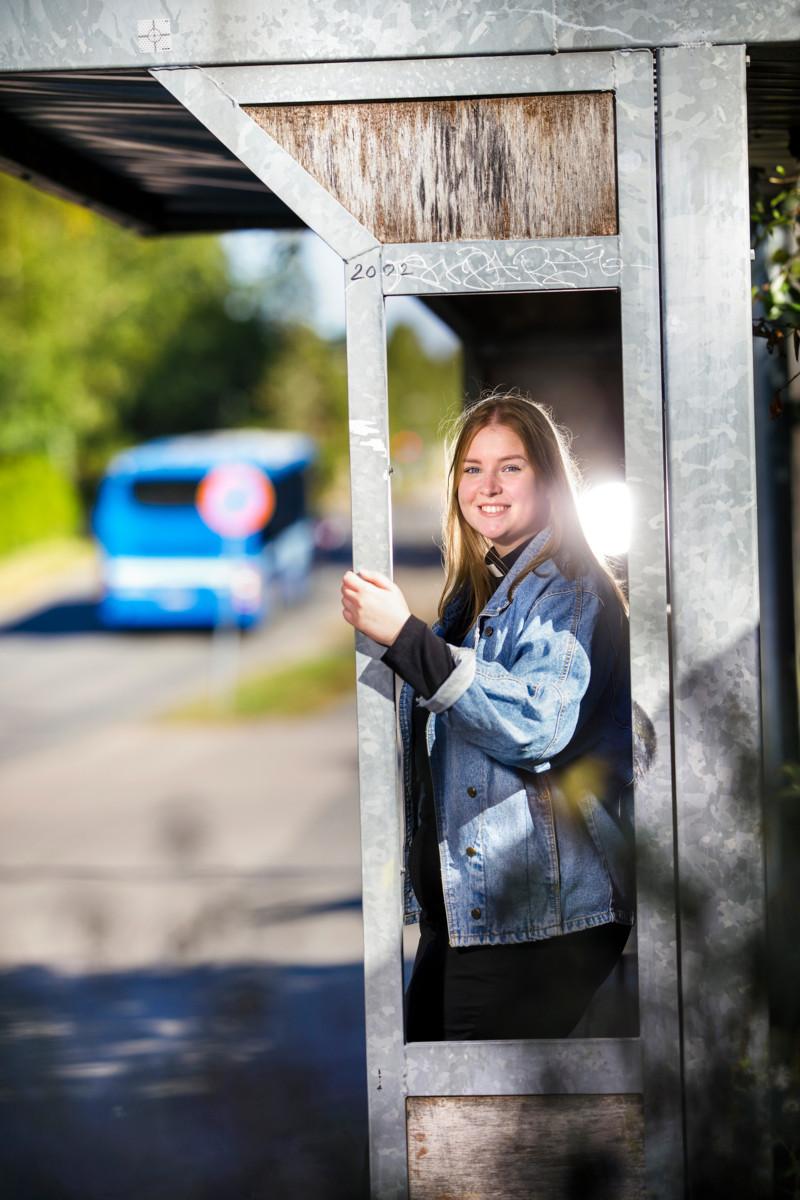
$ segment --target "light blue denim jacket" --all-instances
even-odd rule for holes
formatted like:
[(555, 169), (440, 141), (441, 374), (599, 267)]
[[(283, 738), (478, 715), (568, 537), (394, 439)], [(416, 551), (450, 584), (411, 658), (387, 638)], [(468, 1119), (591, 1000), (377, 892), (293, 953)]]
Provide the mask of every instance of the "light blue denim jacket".
[[(413, 702), (430, 710), (426, 726), (442, 881), (450, 944), (454, 946), (523, 942), (576, 931), (612, 921), (635, 923), (632, 732), (627, 619), (601, 567), (570, 581), (549, 558), (524, 579), (508, 599), (510, 585), (546, 541), (551, 530), (546, 526), (528, 543), (489, 600), (461, 646), (450, 645), (457, 665), (435, 693), (426, 700), (404, 681), (398, 701), (404, 787), (403, 918), (406, 925), (418, 920), (420, 907), (410, 884), (409, 851), (418, 816), (412, 791), (411, 723)], [(461, 601), (457, 596), (432, 630), (442, 635)]]

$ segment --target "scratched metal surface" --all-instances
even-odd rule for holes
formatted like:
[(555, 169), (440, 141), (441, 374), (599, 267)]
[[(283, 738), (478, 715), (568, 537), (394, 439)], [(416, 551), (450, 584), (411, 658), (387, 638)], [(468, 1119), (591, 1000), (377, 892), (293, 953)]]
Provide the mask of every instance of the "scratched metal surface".
[(763, 989), (764, 878), (760, 772), (759, 589), (757, 543), (744, 46), (662, 51), (660, 69), (666, 398), (667, 402), (677, 823), (681, 896), (681, 945), (689, 1163), (695, 1195), (702, 1195), (706, 1172), (713, 1164), (717, 1188), (727, 1177), (737, 1195), (770, 1196), (766, 1102), (768, 1017)]
[(177, 8), (165, 0), (98, 0), (94, 3), (31, 4), (28, 0), (6, 0), (0, 8), (0, 60), (5, 70), (44, 70), (117, 66), (312, 61), (422, 56), (552, 52), (590, 48), (605, 49), (684, 44), (698, 42), (800, 41), (800, 12), (793, 0), (775, 0), (768, 5), (745, 0), (638, 0), (548, 0), (538, 5), (521, 5), (515, 0), (459, 6), (448, 0), (336, 0), (298, 0), (290, 6), (276, 0), (185, 0)]
[(626, 475), (634, 517), (628, 560), (630, 607), (631, 681), (635, 713), (644, 725), (639, 735), (648, 765), (635, 785), (639, 998), (648, 1196), (676, 1200), (683, 1196), (680, 1073), (680, 1045), (671, 755), (672, 743), (667, 612), (666, 529), (663, 460), (659, 276), (652, 54), (641, 51), (616, 54), (620, 239), (622, 266), (621, 304)]
[(498, 62), (497, 57), (478, 55), (462, 58), (403, 59), (305, 64), (228, 67), (209, 67), (206, 72), (240, 103), (290, 103), (367, 100), (372, 98), (404, 99), (460, 95), (505, 95), (613, 89), (613, 62), (608, 53), (590, 53), (576, 55), (521, 55)]
[[(365, 999), (371, 1191), (376, 1200), (405, 1200), (407, 1189), (403, 1025), (401, 854), (401, 805), (398, 785), (393, 671), (378, 659), (384, 648), (357, 632), (356, 649), (358, 752), (362, 857)], [(371, 568), (392, 576), (392, 553), (388, 402), (385, 335), (385, 309), (380, 280), (380, 249), (364, 253), (358, 261), (375, 269), (361, 286), (345, 285), (347, 343), (353, 569)]]
[(614, 236), (583, 239), (549, 239), (545, 241), (475, 241), (466, 243), (390, 244), (383, 247), (383, 289), (385, 295), (418, 295), (454, 292), (462, 293), (531, 290), (566, 290), (619, 286), (621, 271), (619, 239)]
[(641, 1045), (639, 1038), (555, 1038), (530, 1041), (408, 1043), (406, 1047), (408, 1095), (492, 1095), (576, 1093), (638, 1093), (642, 1092)]
[(345, 260), (379, 245), (375, 238), (289, 154), (251, 120), (220, 86), (201, 70), (189, 68), (177, 70), (152, 70), (153, 76), (262, 181), (291, 208)]
[(576, 91), (532, 95), (422, 98), (245, 105), (242, 109), (383, 243), (432, 242), (607, 236), (617, 233), (613, 93)]
[(552, 1095), (545, 1096), (408, 1098), (409, 1200), (551, 1200), (604, 1194), (618, 1200), (645, 1200), (643, 1186), (643, 1149), (641, 1097), (628, 1095), (582, 1096)]

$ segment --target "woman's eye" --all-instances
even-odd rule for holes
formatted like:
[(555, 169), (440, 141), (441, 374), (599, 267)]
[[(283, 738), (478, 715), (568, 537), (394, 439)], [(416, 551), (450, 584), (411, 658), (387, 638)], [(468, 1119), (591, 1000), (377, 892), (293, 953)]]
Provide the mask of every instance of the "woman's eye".
[[(508, 464), (502, 469), (518, 472), (522, 469), (518, 464)], [(471, 473), (480, 469), (475, 466), (466, 466), (464, 469), (464, 473)]]

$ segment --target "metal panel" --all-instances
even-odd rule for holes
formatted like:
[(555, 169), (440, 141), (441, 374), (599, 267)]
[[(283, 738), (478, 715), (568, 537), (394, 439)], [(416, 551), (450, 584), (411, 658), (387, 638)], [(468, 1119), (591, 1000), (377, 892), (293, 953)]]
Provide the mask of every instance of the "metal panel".
[(661, 186), (669, 492), (678, 863), (681, 897), (681, 947), (689, 1178), (694, 1194), (701, 1195), (712, 1171), (717, 1194), (729, 1181), (732, 1195), (770, 1196), (768, 1121), (768, 1024), (763, 967), (765, 911), (760, 769), (759, 604), (756, 513), (745, 74), (745, 46), (668, 50), (659, 55)]
[[(401, 807), (398, 794), (393, 671), (378, 659), (384, 648), (356, 630), (358, 754), (362, 856), (365, 993), (371, 1194), (384, 1200), (406, 1200), (407, 1180), (404, 1095), (401, 856)], [(360, 257), (365, 269), (365, 284), (345, 287), (347, 345), (353, 569), (376, 569), (392, 576), (392, 556), (388, 403), (384, 304), (380, 280), (380, 251), (372, 251)]]
[[(542, 239), (535, 241), (481, 241), (440, 243), (390, 244), (384, 246), (382, 257), (383, 290), (385, 295), (421, 295), (454, 292), (458, 293), (618, 287), (621, 279), (621, 263), (618, 236), (584, 239)], [(348, 278), (352, 278), (358, 268), (357, 264), (348, 268)]]
[(290, 207), (341, 256), (346, 259), (378, 246), (377, 240), (281, 147), (249, 118), (229, 96), (199, 68), (181, 70), (154, 70), (150, 73), (263, 182)]
[(636, 1038), (555, 1038), (523, 1041), (503, 1040), (467, 1043), (459, 1042), (411, 1042), (406, 1045), (407, 1088), (409, 1095), (500, 1095), (568, 1093), (638, 1093), (642, 1091), (640, 1039)]
[(608, 1094), (579, 1096), (445, 1097), (426, 1098), (408, 1097), (409, 1200), (535, 1200), (563, 1200), (567, 1197), (613, 1196), (615, 1200), (643, 1200), (643, 1138), (641, 1097)]
[(605, 90), (613, 88), (612, 62), (607, 52), (567, 56), (521, 55), (504, 61), (500, 70), (495, 56), (409, 60), (398, 58), (388, 60), (333, 62), (319, 64), (265, 65), (231, 68), (213, 67), (207, 73), (240, 103), (293, 103), (382, 99), (413, 99), (470, 95), (503, 95)]
[(631, 675), (633, 701), (649, 716), (654, 756), (648, 771), (635, 787), (639, 1001), (645, 1121), (647, 1187), (652, 1198), (683, 1196), (679, 1031), (674, 863), (671, 713), (667, 616), (666, 535), (663, 454), (659, 283), (652, 55), (643, 51), (616, 54), (620, 241), (622, 262), (621, 301), (626, 475), (634, 516), (629, 554)]
[(457, 97), (246, 105), (242, 109), (383, 243), (438, 242), (604, 236), (617, 234), (617, 213), (613, 92), (575, 92), (464, 98)]
[[(555, 53), (567, 49), (605, 49), (690, 43), (760, 41), (789, 42), (800, 40), (800, 17), (795, 0), (772, 0), (770, 5), (716, 0), (702, 5), (695, 0), (551, 0), (538, 6), (517, 4), (514, 0), (458, 6), (443, 0), (370, 0), (296, 0), (290, 5), (273, 0), (184, 0), (178, 8), (166, 0), (99, 0), (95, 3), (32, 3), (28, 0), (6, 0), (0, 7), (0, 60), (6, 70), (90, 69), (124, 66), (313, 61), (459, 55)], [(147, 37), (153, 26), (167, 36)]]

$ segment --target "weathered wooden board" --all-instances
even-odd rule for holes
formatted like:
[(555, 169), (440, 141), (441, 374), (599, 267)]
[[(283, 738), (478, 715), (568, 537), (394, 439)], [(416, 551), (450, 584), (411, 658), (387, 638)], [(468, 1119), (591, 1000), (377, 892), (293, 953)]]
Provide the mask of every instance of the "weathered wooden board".
[(452, 99), (247, 106), (243, 109), (383, 243), (434, 242), (470, 239), (530, 239), (540, 237), (580, 237), (617, 234), (614, 110), (613, 92)]
[(644, 1195), (642, 1097), (630, 1094), (588, 1095), (553, 1094), (524, 1096), (408, 1097), (406, 1102), (409, 1175), (409, 1200), (573, 1200), (577, 1197), (613, 1196), (615, 1200), (640, 1200)]

